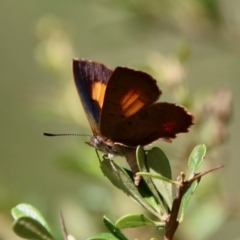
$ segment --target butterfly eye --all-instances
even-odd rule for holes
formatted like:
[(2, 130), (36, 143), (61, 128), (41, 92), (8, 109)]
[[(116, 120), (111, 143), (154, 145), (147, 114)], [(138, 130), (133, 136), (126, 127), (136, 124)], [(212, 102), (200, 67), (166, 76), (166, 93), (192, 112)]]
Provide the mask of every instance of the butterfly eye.
[(108, 145), (106, 145), (101, 137), (102, 136), (95, 135), (91, 137), (90, 142), (86, 143), (100, 151), (102, 151), (104, 153), (108, 153), (108, 151), (106, 147)]
[(96, 135), (94, 135), (92, 139), (93, 139), (95, 145), (99, 145), (102, 141), (100, 137)]
[(102, 141), (100, 137), (96, 135), (95, 135), (91, 137), (89, 144), (90, 145), (98, 149), (99, 149), (100, 144), (101, 146)]
[(102, 151), (103, 153), (112, 154), (117, 154), (117, 150), (114, 147), (114, 146), (109, 143), (107, 144), (103, 141), (102, 137), (98, 135), (94, 135), (90, 140), (90, 142), (88, 144), (93, 147), (97, 149), (98, 150)]

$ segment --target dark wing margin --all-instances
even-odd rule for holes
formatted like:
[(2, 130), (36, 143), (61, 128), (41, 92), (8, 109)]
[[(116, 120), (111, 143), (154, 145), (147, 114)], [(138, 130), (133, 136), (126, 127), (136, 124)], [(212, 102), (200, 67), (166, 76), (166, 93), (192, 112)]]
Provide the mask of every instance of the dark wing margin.
[(81, 59), (73, 59), (72, 65), (75, 84), (83, 107), (88, 120), (94, 134), (95, 133), (99, 133), (99, 129), (100, 117), (103, 100), (104, 99), (106, 86), (111, 75), (112, 71), (102, 64), (96, 62), (88, 61)]
[(176, 134), (181, 133), (188, 132), (189, 127), (193, 125), (193, 121), (194, 117), (183, 107), (171, 103), (163, 102), (158, 102), (160, 103), (155, 103), (148, 107), (144, 108), (131, 117), (126, 119), (117, 126), (116, 127), (111, 139), (115, 142), (123, 143), (129, 146), (135, 147), (139, 145), (147, 145), (161, 138), (166, 139), (171, 139), (176, 137)]

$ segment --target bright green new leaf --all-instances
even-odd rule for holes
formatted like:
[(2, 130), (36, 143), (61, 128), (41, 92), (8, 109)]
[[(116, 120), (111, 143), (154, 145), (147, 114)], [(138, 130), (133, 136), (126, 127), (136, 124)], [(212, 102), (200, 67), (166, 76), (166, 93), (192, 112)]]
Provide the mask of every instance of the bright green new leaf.
[(130, 215), (126, 215), (119, 219), (117, 221), (115, 224), (118, 228), (122, 229), (123, 228), (132, 228), (136, 227), (149, 225), (153, 226), (157, 225), (152, 220), (142, 214), (128, 214)]
[(194, 174), (195, 173), (196, 173), (202, 162), (206, 154), (206, 146), (203, 144), (195, 147), (191, 153), (188, 160), (188, 164), (190, 172), (190, 178), (192, 178)]

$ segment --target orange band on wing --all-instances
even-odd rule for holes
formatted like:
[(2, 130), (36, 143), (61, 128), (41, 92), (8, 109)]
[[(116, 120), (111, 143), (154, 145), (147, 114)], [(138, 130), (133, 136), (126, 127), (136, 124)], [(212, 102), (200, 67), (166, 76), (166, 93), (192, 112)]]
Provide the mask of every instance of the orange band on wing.
[(140, 97), (141, 93), (133, 90), (129, 90), (120, 101), (120, 105), (122, 110), (122, 114), (126, 117), (128, 117), (134, 114), (135, 113), (145, 105), (145, 102), (143, 101), (141, 101)]
[(100, 108), (102, 108), (105, 94), (106, 86), (106, 84), (99, 81), (95, 81), (92, 85), (92, 89), (91, 94), (92, 92), (91, 98), (97, 102), (98, 102)]

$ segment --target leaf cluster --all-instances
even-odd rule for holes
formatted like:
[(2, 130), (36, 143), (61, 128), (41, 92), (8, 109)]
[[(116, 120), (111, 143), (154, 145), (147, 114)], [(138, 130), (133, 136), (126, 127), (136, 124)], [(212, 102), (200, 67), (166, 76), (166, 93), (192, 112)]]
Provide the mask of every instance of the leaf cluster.
[[(136, 151), (136, 159), (140, 172), (136, 174), (142, 177), (139, 186), (135, 186), (132, 172), (119, 166), (110, 159), (104, 158), (100, 166), (103, 173), (111, 182), (116, 187), (121, 190), (149, 212), (153, 219), (141, 213), (133, 213), (123, 216), (114, 223), (104, 215), (103, 222), (110, 233), (101, 233), (88, 239), (95, 240), (127, 240), (128, 238), (122, 233), (121, 229), (128, 228), (134, 228), (142, 226), (152, 226), (160, 230), (164, 229), (164, 240), (172, 239), (179, 225), (183, 220), (187, 205), (192, 195), (195, 191), (199, 183), (202, 176), (220, 167), (214, 168), (202, 173), (197, 173), (206, 153), (206, 149), (205, 145), (198, 145), (193, 150), (188, 159), (189, 176), (186, 181), (185, 173), (180, 173), (176, 181), (172, 180), (171, 168), (168, 159), (161, 149), (155, 147), (146, 152), (140, 145)], [(15, 220), (13, 224), (13, 230), (19, 236), (26, 239), (47, 240), (54, 239), (48, 224), (39, 211), (32, 206), (27, 204), (20, 204), (12, 209), (12, 215)], [(62, 218), (63, 233), (66, 239), (68, 234), (67, 234), (64, 223)]]

